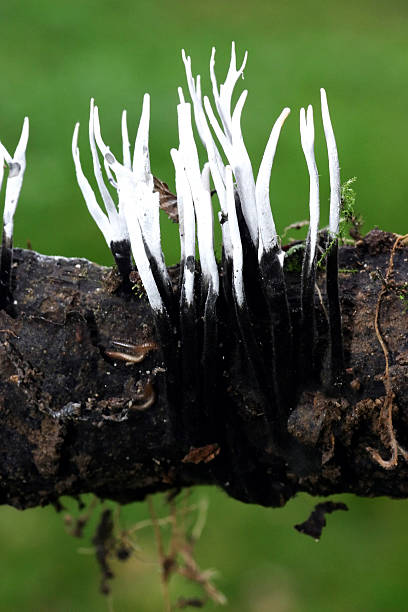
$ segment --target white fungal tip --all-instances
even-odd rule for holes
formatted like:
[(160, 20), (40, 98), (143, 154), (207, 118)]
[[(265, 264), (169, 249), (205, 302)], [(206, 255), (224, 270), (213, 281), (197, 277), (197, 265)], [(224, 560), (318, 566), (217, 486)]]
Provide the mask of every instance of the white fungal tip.
[(281, 116), (280, 116), (282, 119), (282, 125), (290, 113), (291, 111), (292, 110), (288, 107), (285, 107), (282, 111)]
[(322, 117), (328, 154), (329, 163), (330, 185), (330, 206), (329, 231), (332, 236), (337, 236), (339, 231), (340, 212), (341, 204), (341, 192), (340, 169), (336, 142), (330, 116), (327, 99), (326, 91), (321, 87), (321, 105)]
[(183, 92), (182, 87), (178, 87), (178, 92), (180, 103), (180, 104), (184, 104), (185, 102), (185, 100)]
[(25, 152), (27, 147), (29, 135), (29, 121), (28, 116), (24, 118), (23, 126), (19, 142), (16, 149), (14, 157), (16, 160), (25, 155)]
[[(6, 185), (5, 202), (3, 217), (4, 229), (5, 236), (12, 240), (13, 230), (13, 219), (21, 191), (26, 164), (26, 151), (29, 135), (29, 118), (25, 117), (23, 123), (21, 134), (13, 158), (9, 155), (6, 149), (2, 146), (2, 151), (9, 167), (9, 172)], [(1, 173), (3, 176), (3, 168)]]
[(77, 122), (74, 127), (73, 135), (72, 140), (72, 153), (74, 157), (79, 154), (78, 146), (78, 137), (80, 124), (81, 123)]
[(0, 151), (1, 151), (5, 161), (8, 165), (12, 160), (12, 158), (11, 156), (8, 152), (7, 150), (1, 142), (0, 145)]

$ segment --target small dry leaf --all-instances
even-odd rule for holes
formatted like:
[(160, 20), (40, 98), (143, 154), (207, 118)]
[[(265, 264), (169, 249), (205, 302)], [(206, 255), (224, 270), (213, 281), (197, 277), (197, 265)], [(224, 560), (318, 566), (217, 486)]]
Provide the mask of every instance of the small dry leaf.
[(192, 447), (189, 452), (182, 460), (183, 463), (189, 463), (198, 464), (202, 462), (207, 463), (213, 460), (220, 452), (220, 448), (218, 444), (214, 443), (215, 444), (209, 444), (202, 447), (196, 448)]
[(170, 191), (167, 184), (154, 176), (154, 191), (159, 193), (160, 199), (160, 207), (168, 216), (175, 224), (179, 222), (177, 202), (177, 196)]

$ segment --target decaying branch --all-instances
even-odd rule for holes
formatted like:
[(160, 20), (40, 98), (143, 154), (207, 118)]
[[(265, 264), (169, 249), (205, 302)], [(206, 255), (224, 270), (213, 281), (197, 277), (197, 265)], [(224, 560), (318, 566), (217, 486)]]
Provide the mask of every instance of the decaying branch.
[[(278, 425), (289, 434), (278, 442), (261, 407), (262, 403), (250, 369), (243, 369), (244, 351), (241, 342), (231, 342), (231, 326), (225, 320), (219, 330), (219, 342), (214, 355), (217, 376), (211, 408), (212, 417), (195, 415), (198, 421), (189, 440), (189, 423), (180, 406), (168, 402), (168, 373), (154, 328), (153, 315), (143, 290), (124, 296), (118, 274), (84, 260), (44, 257), (30, 251), (14, 250), (14, 311), (0, 313), (0, 450), (0, 501), (21, 508), (55, 502), (61, 494), (76, 495), (91, 491), (104, 498), (112, 498), (124, 502), (141, 499), (149, 492), (203, 483), (216, 484), (243, 501), (279, 506), (300, 490), (323, 495), (344, 491), (367, 495), (408, 496), (408, 466), (401, 456), (392, 470), (383, 469), (367, 449), (375, 448), (386, 459), (392, 454), (388, 424), (381, 417), (386, 397), (384, 354), (376, 336), (375, 315), (378, 298), (383, 289), (394, 236), (374, 231), (355, 247), (340, 248), (340, 287), (346, 368), (343, 377), (332, 386), (323, 379), (301, 385), (286, 420)], [(401, 247), (395, 251), (393, 275), (382, 295), (379, 324), (389, 352), (389, 379), (393, 394), (393, 425), (400, 446), (408, 448), (408, 364), (407, 319), (404, 284), (407, 272), (408, 249)], [(320, 342), (316, 357), (325, 371), (329, 331), (322, 307), (316, 294), (313, 306)], [(290, 309), (300, 321), (297, 274), (286, 274)], [(174, 286), (178, 281), (179, 267), (169, 271)], [(325, 278), (321, 276), (323, 297)]]
[[(280, 506), (299, 491), (323, 494), (346, 491), (362, 495), (408, 496), (407, 383), (407, 251), (405, 237), (374, 231), (351, 247), (338, 246), (343, 208), (338, 154), (325, 91), (321, 89), (321, 108), (330, 172), (330, 227), (319, 231), (319, 175), (314, 153), (315, 126), (312, 106), (300, 111), (300, 137), (309, 175), (309, 229), (305, 242), (294, 250), (281, 247), (270, 204), (269, 183), (279, 137), (290, 111), (285, 107), (273, 125), (256, 179), (242, 136), (241, 117), (248, 92), (244, 91), (232, 108), (233, 89), (244, 71), (247, 55), (237, 70), (234, 44), (226, 80), (217, 86), (214, 49), (209, 63), (214, 103), (201, 94), (200, 76), (193, 77), (190, 58), (183, 53), (191, 106), (180, 87), (178, 110), (179, 147), (172, 149), (177, 195), (151, 173), (149, 151), (150, 97), (145, 94), (133, 155), (130, 151), (126, 111), (122, 116), (122, 163), (103, 140), (98, 107), (91, 101), (88, 134), (98, 197), (82, 170), (78, 146), (79, 124), (75, 126), (72, 149), (77, 181), (87, 206), (113, 254), (116, 270), (102, 268), (85, 260), (42, 256), (33, 252), (13, 249), (13, 218), (23, 181), (28, 133), (27, 119), (13, 158), (0, 144), (1, 184), (4, 161), (8, 167), (0, 271), (0, 501), (21, 508), (58, 501), (59, 496), (91, 492), (123, 503), (144, 498), (147, 493), (204, 483), (215, 484), (243, 502)], [(167, 270), (161, 246), (160, 207), (180, 226), (180, 265)], [(218, 219), (222, 232), (222, 258), (217, 263), (214, 248), (213, 181), (220, 206)], [(209, 161), (201, 168), (192, 123), (192, 115)]]

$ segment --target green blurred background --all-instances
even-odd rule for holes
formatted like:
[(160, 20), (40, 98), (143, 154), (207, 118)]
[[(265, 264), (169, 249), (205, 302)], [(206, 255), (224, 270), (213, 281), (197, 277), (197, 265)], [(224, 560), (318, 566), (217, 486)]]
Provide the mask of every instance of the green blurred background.
[[(180, 51), (183, 46), (192, 57), (194, 73), (201, 72), (204, 90), (209, 91), (208, 62), (212, 44), (217, 46), (216, 69), (220, 79), (225, 73), (232, 39), (237, 43), (238, 59), (247, 48), (249, 52), (244, 84), (249, 94), (243, 118), (244, 133), (253, 164), (257, 168), (272, 124), (284, 105), (293, 108), (283, 132), (273, 172), (271, 199), (278, 229), (307, 216), (308, 183), (298, 132), (298, 108), (311, 103), (315, 106), (317, 160), (321, 176), (322, 223), (327, 223), (327, 165), (319, 111), (319, 87), (326, 87), (339, 148), (343, 180), (357, 175), (358, 209), (364, 216), (366, 231), (376, 225), (387, 230), (407, 233), (408, 101), (408, 6), (406, 1), (355, 0), (351, 2), (238, 0), (209, 0), (202, 2), (143, 0), (71, 0), (68, 4), (49, 0), (9, 2), (0, 2), (0, 138), (10, 150), (15, 147), (24, 115), (30, 116), (31, 129), (26, 176), (16, 219), (15, 242), (24, 247), (29, 239), (34, 249), (44, 253), (84, 257), (110, 265), (110, 254), (83, 203), (74, 176), (70, 150), (74, 122), (81, 121), (80, 146), (84, 167), (90, 169), (86, 138), (89, 98), (94, 95), (101, 111), (103, 134), (114, 151), (120, 151), (120, 113), (127, 107), (131, 135), (135, 133), (144, 91), (152, 95), (150, 152), (154, 174), (174, 185), (169, 149), (177, 144), (176, 102), (178, 85), (186, 85)], [(194, 495), (208, 497), (210, 504), (207, 527), (197, 549), (200, 565), (219, 569), (218, 587), (229, 597), (228, 609), (242, 612), (407, 611), (407, 502), (361, 500), (344, 496), (351, 512), (333, 514), (319, 544), (293, 530), (293, 524), (304, 520), (315, 501), (303, 495), (278, 511), (245, 506), (214, 490), (199, 490)], [(90, 529), (82, 543), (64, 534), (63, 517), (50, 508), (19, 512), (9, 508), (0, 509), (0, 610), (66, 612), (108, 610), (107, 602), (98, 592), (98, 572), (94, 558), (77, 550), (89, 547)], [(114, 612), (161, 610), (160, 585), (152, 537), (143, 536), (140, 557), (118, 567), (113, 589)], [(178, 261), (177, 228), (162, 218), (164, 248), (169, 264)], [(128, 526), (148, 514), (144, 503), (124, 508), (124, 521)], [(182, 583), (176, 582), (175, 596), (192, 591)]]

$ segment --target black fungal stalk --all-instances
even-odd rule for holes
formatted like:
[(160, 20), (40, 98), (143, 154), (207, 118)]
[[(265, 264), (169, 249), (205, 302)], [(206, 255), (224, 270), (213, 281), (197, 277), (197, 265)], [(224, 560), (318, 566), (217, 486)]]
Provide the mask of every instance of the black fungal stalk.
[(330, 343), (330, 367), (331, 377), (330, 384), (335, 383), (342, 375), (344, 371), (344, 357), (343, 338), (341, 314), (338, 273), (338, 240), (334, 238), (334, 243), (329, 246), (329, 251), (327, 255), (326, 274), (326, 289), (328, 305), (329, 319)]
[(6, 235), (5, 229), (3, 225), (2, 244), (0, 262), (0, 310), (8, 310), (12, 303), (12, 273), (13, 251), (13, 247), (12, 238)]
[(310, 380), (315, 368), (315, 350), (316, 344), (315, 321), (315, 294), (316, 272), (316, 260), (314, 256), (311, 262), (311, 254), (310, 237), (307, 236), (301, 278), (301, 317), (299, 335), (298, 368), (299, 374), (303, 381)]
[[(125, 112), (122, 116), (123, 159), (119, 162), (102, 139), (98, 108), (90, 102), (89, 138), (95, 178), (104, 211), (81, 168), (76, 125), (72, 145), (76, 176), (87, 206), (110, 248), (123, 280), (120, 290), (109, 292), (105, 270), (85, 260), (63, 260), (13, 249), (13, 217), (23, 179), (28, 131), (27, 120), (13, 158), (0, 145), (1, 169), (4, 157), (9, 168), (5, 200), (0, 268), (1, 363), (3, 373), (0, 412), (3, 458), (0, 462), (3, 502), (23, 507), (57, 500), (59, 495), (89, 492), (124, 503), (143, 498), (151, 492), (201, 483), (216, 484), (238, 500), (278, 507), (300, 490), (318, 494), (344, 489), (365, 495), (384, 494), (406, 496), (406, 480), (384, 477), (377, 465), (387, 470), (398, 467), (398, 456), (407, 457), (403, 427), (400, 446), (393, 428), (393, 414), (398, 427), (408, 419), (406, 361), (401, 353), (391, 360), (380, 328), (386, 316), (396, 338), (404, 334), (398, 300), (382, 300), (368, 273), (380, 263), (387, 279), (404, 284), (406, 254), (398, 251), (403, 239), (374, 232), (353, 249), (339, 249), (340, 175), (337, 151), (324, 91), (321, 102), (330, 173), (330, 215), (325, 288), (316, 265), (319, 230), (319, 178), (314, 155), (313, 108), (301, 109), (301, 141), (310, 178), (309, 199), (310, 222), (301, 271), (286, 266), (270, 205), (270, 177), (279, 134), (290, 109), (284, 109), (273, 126), (256, 179), (240, 127), (246, 92), (231, 106), (234, 87), (243, 73), (246, 58), (237, 70), (234, 46), (226, 81), (218, 87), (213, 50), (210, 67), (214, 101), (202, 97), (199, 78), (192, 78), (191, 60), (183, 54), (192, 107), (179, 91), (178, 120), (179, 144), (171, 153), (176, 173), (176, 197), (151, 173), (148, 143), (150, 104), (145, 94), (132, 160)], [(164, 208), (180, 228), (180, 265), (167, 270), (161, 246), (160, 222), (161, 194)], [(219, 199), (223, 262), (217, 264), (214, 247), (213, 185)], [(341, 274), (344, 317), (340, 306), (339, 257), (343, 266), (358, 267), (362, 273), (355, 282)], [(208, 161), (201, 165), (192, 127), (192, 112)], [(370, 305), (375, 304), (374, 327), (365, 320)], [(347, 363), (343, 343), (343, 331), (347, 332)], [(354, 304), (366, 300), (364, 314)], [(380, 436), (380, 450), (373, 452)], [(390, 449), (391, 460), (382, 459)], [(134, 280), (139, 290), (131, 291)]]
[(8, 166), (9, 171), (7, 180), (3, 218), (2, 247), (0, 261), (0, 309), (10, 309), (12, 302), (12, 275), (13, 253), (13, 238), (14, 216), (22, 186), (26, 164), (26, 159), (25, 157), (29, 134), (29, 122), (27, 116), (24, 120), (21, 135), (13, 157), (12, 158), (8, 152), (0, 142), (0, 190), (1, 190), (4, 168), (4, 161)]
[[(89, 140), (95, 177), (106, 213), (102, 209), (81, 167), (78, 145), (78, 123), (74, 131), (72, 149), (77, 179), (88, 208), (109, 245), (123, 281), (122, 286), (128, 304), (139, 298), (132, 291), (132, 258), (151, 307), (156, 334), (158, 365), (134, 396), (139, 410), (146, 410), (159, 397), (166, 397), (169, 419), (164, 428), (167, 443), (176, 438), (189, 458), (192, 445), (198, 449), (222, 447), (230, 477), (221, 485), (246, 501), (277, 504), (281, 491), (269, 485), (269, 478), (259, 466), (259, 457), (266, 445), (282, 453), (289, 438), (287, 423), (302, 393), (316, 386), (321, 376), (321, 344), (328, 341), (318, 336), (315, 318), (316, 257), (319, 219), (319, 180), (314, 154), (314, 127), (312, 106), (300, 113), (301, 141), (310, 177), (309, 211), (310, 221), (301, 273), (287, 273), (270, 206), (269, 183), (280, 131), (290, 111), (284, 108), (273, 126), (256, 179), (243, 140), (240, 122), (247, 92), (243, 92), (233, 110), (231, 104), (233, 90), (245, 67), (246, 58), (237, 70), (234, 45), (226, 81), (219, 89), (214, 70), (214, 49), (210, 67), (216, 113), (207, 98), (202, 99), (199, 80), (192, 77), (191, 60), (183, 54), (196, 125), (209, 160), (201, 167), (192, 126), (192, 108), (179, 88), (178, 120), (179, 146), (170, 152), (175, 166), (177, 196), (172, 195), (166, 184), (153, 177), (150, 169), (149, 144), (150, 97), (145, 94), (132, 160), (125, 111), (122, 116), (122, 162), (118, 161), (102, 138), (98, 107), (90, 101)], [(330, 385), (341, 378), (344, 368), (341, 315), (339, 302), (337, 230), (340, 201), (337, 196), (339, 179), (337, 153), (325, 96), (322, 92), (322, 112), (329, 157), (331, 200), (329, 239), (336, 241), (328, 251), (326, 298), (328, 303), (330, 362)], [(3, 243), (0, 265), (1, 308), (11, 304), (12, 220), (17, 199), (7, 194), (19, 192), (24, 168), (22, 164), (28, 133), (23, 131), (19, 153), (13, 160), (8, 155), (10, 192), (6, 192)], [(181, 253), (177, 287), (173, 287), (171, 272), (166, 269), (160, 237), (160, 200), (161, 194), (173, 220), (179, 222)], [(100, 348), (105, 360), (114, 367), (121, 360), (133, 365), (143, 358), (121, 350), (128, 340), (112, 339), (111, 348)], [(222, 261), (219, 266), (215, 258), (211, 177), (222, 209), (219, 216), (223, 238)], [(243, 414), (237, 413), (230, 395), (234, 393), (245, 407)], [(209, 122), (229, 163), (225, 164), (212, 135)], [(314, 462), (302, 449), (297, 451), (297, 461)], [(235, 459), (245, 449), (245, 466)], [(112, 197), (107, 185), (116, 190), (117, 200)], [(277, 479), (282, 465), (275, 465)], [(99, 164), (102, 155), (105, 177)], [(289, 307), (288, 281), (292, 292)]]
[(322, 116), (326, 140), (329, 161), (330, 183), (330, 214), (326, 277), (326, 289), (328, 302), (329, 316), (330, 344), (330, 379), (329, 384), (333, 384), (341, 378), (344, 370), (344, 354), (338, 274), (338, 242), (340, 224), (341, 190), (340, 169), (336, 143), (328, 106), (326, 92), (321, 88), (321, 100)]
[(293, 351), (294, 344), (292, 323), (287, 296), (286, 285), (282, 264), (283, 254), (277, 246), (272, 250), (264, 253), (259, 264), (259, 268), (263, 292), (267, 306), (271, 328), (271, 347), (273, 362), (274, 383), (276, 400), (278, 411), (278, 423), (288, 416), (288, 410), (293, 400), (293, 388), (290, 382), (297, 379), (297, 369)]
[(111, 241), (110, 246), (111, 251), (118, 269), (118, 271), (121, 276), (123, 289), (126, 293), (130, 293), (133, 286), (129, 277), (132, 270), (131, 247), (129, 239), (124, 239), (116, 241)]
[(314, 123), (312, 106), (308, 105), (307, 114), (303, 107), (300, 112), (300, 124), (301, 142), (308, 169), (310, 179), (309, 200), (310, 221), (308, 234), (306, 239), (301, 280), (301, 312), (299, 360), (298, 364), (300, 377), (304, 381), (310, 381), (313, 377), (313, 373), (315, 369), (315, 356), (316, 336), (315, 332), (314, 303), (316, 275), (316, 256), (319, 216), (319, 177), (314, 154)]

